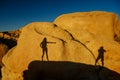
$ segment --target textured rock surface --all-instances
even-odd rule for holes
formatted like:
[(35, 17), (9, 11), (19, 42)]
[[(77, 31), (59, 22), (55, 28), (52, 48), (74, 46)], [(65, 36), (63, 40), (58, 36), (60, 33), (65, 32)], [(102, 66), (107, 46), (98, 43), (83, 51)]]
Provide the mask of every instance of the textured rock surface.
[[(118, 61), (119, 61), (119, 58), (117, 57), (120, 57), (119, 49), (120, 45), (116, 42), (114, 37), (116, 36), (118, 41), (119, 41), (120, 29), (119, 24), (118, 17), (117, 15), (113, 13), (101, 12), (79, 12), (81, 13), (77, 12), (79, 13), (65, 14), (64, 14), (58, 17), (54, 22), (56, 24), (64, 29), (68, 30), (68, 31), (72, 33), (75, 38), (85, 44), (90, 48), (88, 49), (91, 49), (95, 56), (97, 53), (97, 51), (100, 46), (104, 46), (107, 51), (105, 55), (106, 59), (107, 57), (106, 63), (106, 67), (108, 64), (109, 68), (110, 66), (111, 65), (111, 67), (114, 67), (116, 65), (119, 67), (120, 67), (119, 64), (120, 65)], [(109, 63), (113, 62), (116, 64), (111, 64)], [(120, 73), (120, 69), (119, 68), (116, 70), (119, 70)]]
[(21, 28), (20, 30), (10, 31), (0, 32), (0, 66), (4, 65), (2, 64), (2, 60), (3, 56), (7, 53), (8, 50), (15, 46), (16, 46), (17, 42), (17, 38), (18, 39), (21, 32)]
[(0, 32), (0, 80), (1, 80), (1, 76), (2, 78), (1, 73), (1, 68), (5, 65), (2, 63), (2, 59), (10, 49), (17, 45), (17, 41), (21, 32), (22, 29), (18, 29), (20, 30), (8, 31)]
[[(26, 25), (23, 29), (22, 27), (22, 32), (18, 40), (17, 46), (11, 49), (3, 59), (3, 62), (5, 66), (2, 68), (2, 73), (3, 77), (2, 80), (23, 80), (22, 75), (23, 75), (23, 71), (27, 69), (30, 62), (36, 60), (41, 60), (42, 54), (42, 50), (40, 46), (40, 44), (42, 41), (44, 37), (46, 37), (48, 42), (56, 42), (55, 44), (49, 43), (48, 46), (48, 52), (49, 60), (52, 61), (69, 61), (94, 65), (96, 58), (98, 54), (98, 50), (101, 46), (105, 46), (104, 47), (107, 51), (105, 54), (105, 67), (120, 73), (120, 55), (119, 48), (120, 50), (120, 45), (114, 38), (115, 34), (117, 37), (119, 36), (118, 23), (117, 15), (113, 13), (101, 12), (88, 12), (86, 13), (74, 13), (70, 14), (62, 15), (55, 20), (54, 23), (44, 22), (36, 22)], [(43, 59), (46, 60), (46, 54)], [(101, 64), (100, 61), (99, 64)]]
[(6, 39), (10, 39), (17, 40), (19, 37), (22, 30), (22, 28), (18, 30), (8, 31), (0, 32), (0, 38)]
[(98, 36), (102, 38), (109, 39), (113, 40), (115, 38), (113, 37), (115, 33), (118, 33), (116, 27), (117, 29), (118, 23), (118, 17), (117, 15), (113, 13), (101, 12), (76, 12), (78, 13), (64, 14), (55, 19), (54, 23), (56, 23), (56, 24), (64, 29), (66, 29), (70, 31), (72, 34), (73, 32), (73, 36), (78, 39), (82, 39), (81, 38), (83, 39), (87, 37)]
[(3, 66), (2, 59), (4, 55), (5, 55), (8, 50), (8, 49), (7, 45), (6, 45), (1, 42), (0, 43), (0, 66)]

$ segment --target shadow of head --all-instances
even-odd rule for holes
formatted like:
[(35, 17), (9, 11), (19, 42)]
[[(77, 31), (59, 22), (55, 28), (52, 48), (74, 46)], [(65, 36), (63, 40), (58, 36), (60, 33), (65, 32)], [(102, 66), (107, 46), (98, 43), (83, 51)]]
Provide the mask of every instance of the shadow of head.
[(25, 70), (23, 73), (24, 80), (120, 80), (120, 74), (119, 74), (116, 72), (104, 67), (98, 66), (89, 65), (80, 63), (67, 62), (63, 61), (33, 61), (29, 64), (28, 69), (29, 70)]

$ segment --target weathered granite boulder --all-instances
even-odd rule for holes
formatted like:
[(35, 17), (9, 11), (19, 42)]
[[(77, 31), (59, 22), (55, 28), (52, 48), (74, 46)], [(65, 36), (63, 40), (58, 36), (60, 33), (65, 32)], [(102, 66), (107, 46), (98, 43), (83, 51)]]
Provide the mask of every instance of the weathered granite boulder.
[[(119, 42), (115, 41), (115, 37), (113, 36), (119, 36), (118, 23), (117, 15), (113, 13), (101, 12), (86, 12), (84, 13), (75, 13), (62, 15), (57, 18), (53, 23), (47, 22), (37, 22), (31, 23), (22, 28), (22, 31), (20, 36), (18, 40), (17, 46), (16, 46), (10, 50), (9, 51), (4, 57), (3, 60), (4, 66), (2, 69), (2, 73), (3, 77), (2, 80), (23, 80), (23, 71), (28, 69), (28, 66), (32, 61), (37, 60), (42, 60), (42, 48), (40, 47), (40, 43), (42, 42), (45, 37), (49, 43), (47, 44), (49, 61), (68, 61), (80, 63), (89, 64), (94, 65), (96, 59), (98, 55), (98, 50), (102, 45), (106, 51), (104, 55), (104, 61), (105, 65), (104, 66), (119, 73), (120, 73), (120, 51), (119, 53), (120, 46)], [(46, 61), (46, 55), (44, 55), (44, 61)], [(97, 64), (99, 65), (102, 63), (100, 62)]]
[[(100, 46), (104, 46), (104, 48), (108, 51), (105, 54), (105, 62), (106, 66), (108, 66), (113, 69), (114, 67), (119, 73), (120, 71), (119, 67), (120, 68), (119, 64), (120, 58), (119, 60), (120, 54), (119, 50), (120, 44), (119, 46), (120, 36), (120, 26), (119, 22), (118, 17), (115, 13), (102, 12), (98, 11), (95, 11), (91, 12), (80, 12), (68, 14), (64, 14), (55, 19), (54, 23), (56, 24), (62, 28), (68, 30), (73, 36), (75, 38), (83, 43), (93, 52), (95, 56), (97, 56), (98, 50), (98, 49)], [(111, 64), (111, 62), (113, 63), (115, 64)]]

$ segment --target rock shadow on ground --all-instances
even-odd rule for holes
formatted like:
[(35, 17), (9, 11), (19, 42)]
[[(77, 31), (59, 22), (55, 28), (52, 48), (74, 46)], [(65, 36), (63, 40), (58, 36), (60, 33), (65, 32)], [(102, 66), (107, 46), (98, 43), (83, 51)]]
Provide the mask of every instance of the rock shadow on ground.
[(120, 80), (120, 74), (105, 67), (90, 65), (81, 63), (77, 63), (64, 61), (33, 61), (29, 64), (28, 69), (23, 72), (23, 76), (24, 80)]

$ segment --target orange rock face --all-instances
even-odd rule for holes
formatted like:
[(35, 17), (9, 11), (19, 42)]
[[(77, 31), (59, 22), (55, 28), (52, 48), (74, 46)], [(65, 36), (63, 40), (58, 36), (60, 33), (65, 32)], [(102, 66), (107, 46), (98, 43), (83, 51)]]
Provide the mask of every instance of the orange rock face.
[[(22, 30), (20, 36), (18, 40), (17, 46), (13, 48), (4, 56), (3, 61), (4, 65), (5, 65), (2, 69), (2, 73), (3, 77), (2, 80), (23, 80), (23, 71), (28, 69), (28, 65), (29, 65), (31, 61), (37, 60), (41, 61), (43, 53), (42, 54), (42, 49), (40, 46), (40, 44), (43, 40), (45, 37), (47, 40), (48, 56), (50, 61), (68, 61), (80, 63), (89, 64), (94, 65), (96, 59), (98, 55), (98, 50), (102, 45), (106, 51), (104, 55), (104, 61), (105, 65), (104, 66), (119, 73), (120, 73), (120, 51), (119, 53), (120, 46), (119, 42), (115, 41), (115, 35), (118, 39), (119, 37), (119, 31), (117, 15), (113, 13), (105, 12), (83, 12), (81, 13), (76, 13), (66, 14), (62, 15), (55, 19), (56, 20), (52, 23), (48, 22), (36, 22), (29, 24), (22, 28)], [(44, 55), (43, 60), (46, 61), (46, 55)], [(98, 64), (101, 65), (101, 63), (99, 60)]]

